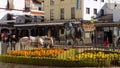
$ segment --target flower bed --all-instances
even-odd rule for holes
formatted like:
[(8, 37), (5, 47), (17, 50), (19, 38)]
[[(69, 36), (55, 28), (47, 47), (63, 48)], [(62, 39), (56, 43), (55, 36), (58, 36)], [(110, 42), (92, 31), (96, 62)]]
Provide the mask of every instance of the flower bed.
[(7, 55), (19, 56), (32, 57), (53, 57), (53, 58), (58, 56), (60, 53), (64, 52), (64, 49), (34, 49), (32, 50), (19, 50), (9, 51), (8, 50)]
[(0, 61), (4, 62), (19, 63), (25, 64), (36, 65), (51, 66), (68, 66), (72, 67), (76, 66), (83, 67), (102, 67), (115, 66), (115, 65), (119, 66), (120, 64), (120, 53), (118, 52), (112, 51), (108, 51), (92, 50), (88, 50), (78, 54), (78, 52), (76, 52), (76, 49), (70, 49), (66, 50), (60, 49), (32, 49), (34, 50), (30, 50), (14, 51), (10, 51), (6, 53), (8, 54), (4, 55), (1, 55), (0, 57)]
[(89, 66), (113, 66), (111, 65), (115, 66), (115, 65), (119, 66), (120, 64), (120, 52), (112, 51), (107, 51), (93, 50), (87, 50), (89, 51), (85, 51), (82, 53), (78, 54), (74, 56), (69, 57), (66, 59), (71, 60), (79, 61), (81, 65), (86, 66), (84, 65)]

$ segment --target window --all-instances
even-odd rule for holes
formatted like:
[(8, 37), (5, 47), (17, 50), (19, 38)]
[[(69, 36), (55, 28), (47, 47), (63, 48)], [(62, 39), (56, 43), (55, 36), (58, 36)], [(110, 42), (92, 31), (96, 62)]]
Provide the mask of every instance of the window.
[(13, 15), (11, 14), (7, 14), (7, 20), (13, 20)]
[(54, 20), (54, 9), (50, 9), (50, 20)]
[(101, 2), (104, 2), (104, 0), (101, 0)]
[(60, 11), (60, 19), (64, 19), (64, 8), (61, 8)]
[(76, 0), (76, 8), (79, 9), (80, 7), (80, 0)]
[(90, 33), (88, 32), (85, 33), (85, 38), (90, 38)]
[(75, 7), (72, 7), (71, 10), (71, 19), (75, 19)]
[(30, 0), (25, 0), (25, 11), (30, 11)]
[(104, 16), (104, 11), (105, 10), (101, 9), (101, 16)]
[(86, 14), (90, 14), (90, 8), (86, 8)]
[(54, 0), (50, 0), (50, 5), (54, 5)]
[(14, 8), (13, 1), (14, 0), (7, 0), (7, 4), (6, 9), (13, 9)]
[(64, 29), (61, 29), (61, 34), (64, 34)]
[(41, 11), (43, 9), (40, 7), (38, 7), (38, 10)]
[(94, 9), (94, 14), (97, 14), (97, 9)]

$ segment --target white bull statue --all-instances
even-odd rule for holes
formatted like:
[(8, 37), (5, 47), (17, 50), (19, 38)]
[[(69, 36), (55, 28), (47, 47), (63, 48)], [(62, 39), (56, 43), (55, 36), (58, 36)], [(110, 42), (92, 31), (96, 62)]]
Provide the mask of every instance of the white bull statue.
[[(23, 49), (21, 50), (25, 49), (29, 49), (29, 47), (49, 47), (53, 47), (54, 43), (53, 39), (54, 38), (45, 36), (37, 37), (29, 36), (31, 37), (22, 37), (19, 41), (20, 45), (20, 49)], [(28, 47), (26, 47), (27, 45)]]

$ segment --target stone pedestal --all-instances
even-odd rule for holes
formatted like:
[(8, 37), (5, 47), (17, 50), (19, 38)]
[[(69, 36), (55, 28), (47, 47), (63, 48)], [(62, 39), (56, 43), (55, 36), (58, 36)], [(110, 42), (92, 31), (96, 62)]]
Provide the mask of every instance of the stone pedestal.
[(2, 45), (0, 40), (0, 54), (2, 54)]
[(7, 53), (8, 45), (7, 44), (0, 41), (0, 54), (4, 54)]

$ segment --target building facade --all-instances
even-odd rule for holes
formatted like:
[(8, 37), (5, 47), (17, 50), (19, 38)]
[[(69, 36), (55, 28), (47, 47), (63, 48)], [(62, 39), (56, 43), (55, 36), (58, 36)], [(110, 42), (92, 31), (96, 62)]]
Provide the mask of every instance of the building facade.
[(103, 0), (68, 0), (70, 1), (64, 0), (45, 0), (44, 5), (45, 3), (44, 7), (45, 5), (44, 9), (45, 13), (45, 19), (48, 20), (56, 20), (71, 19), (76, 19), (89, 20), (92, 18), (90, 17), (97, 15), (95, 16), (100, 16), (102, 14), (106, 13), (106, 9), (105, 11), (106, 6), (106, 2)]
[[(4, 31), (8, 33), (15, 32), (13, 31), (17, 28), (13, 28), (13, 24), (11, 25), (9, 25), (9, 22), (12, 23), (14, 22), (15, 23), (18, 21), (24, 20), (24, 18), (22, 18), (18, 20), (15, 19), (19, 16), (26, 15), (30, 15), (35, 16), (33, 15), (38, 16), (44, 16), (44, 10), (43, 12), (44, 8), (43, 10), (44, 3), (43, 5), (44, 1), (42, 0), (19, 0), (21, 1), (15, 0), (1, 0), (0, 3), (0, 27), (1, 26), (0, 29), (0, 33), (4, 32)], [(3, 24), (2, 26), (1, 24)]]
[[(32, 15), (36, 15), (41, 16), (39, 15), (43, 16), (45, 15), (43, 15), (44, 13), (43, 9), (44, 11), (43, 6), (44, 1), (42, 0), (39, 1), (35, 0), (19, 0), (21, 1), (15, 0), (3, 0), (1, 1), (0, 2), (1, 6), (0, 4), (0, 20), (3, 21), (1, 20), (6, 21), (7, 19), (7, 14), (18, 15), (26, 15), (24, 14)], [(6, 24), (5, 22), (1, 22), (1, 23), (5, 23)]]
[[(48, 20), (55, 22), (54, 21), (60, 20), (64, 20), (63, 21), (64, 24), (65, 20), (78, 20), (78, 22), (81, 22), (81, 20), (85, 21), (87, 21), (85, 20), (90, 21), (92, 17), (96, 18), (106, 14), (106, 12), (107, 14), (106, 9), (107, 4), (106, 6), (106, 0), (45, 0), (44, 3), (45, 18), (46, 22)], [(90, 32), (85, 32), (84, 37), (85, 39), (89, 39), (90, 41)], [(82, 22), (85, 23), (87, 22)]]

